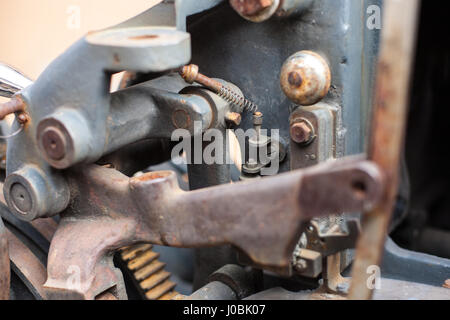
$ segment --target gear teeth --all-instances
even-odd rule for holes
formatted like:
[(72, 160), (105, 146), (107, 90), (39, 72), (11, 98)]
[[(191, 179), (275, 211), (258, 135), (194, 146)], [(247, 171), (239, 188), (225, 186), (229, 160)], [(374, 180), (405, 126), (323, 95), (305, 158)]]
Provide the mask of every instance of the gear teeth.
[(164, 270), (160, 270), (160, 271), (150, 276), (146, 279), (140, 283), (142, 288), (148, 290), (149, 290), (160, 284), (169, 278), (170, 278), (171, 274), (168, 272)]
[(177, 297), (180, 298), (180, 295), (176, 292), (174, 291), (172, 291), (160, 297), (159, 300), (177, 300)]
[(147, 278), (164, 268), (166, 265), (165, 263), (158, 261), (160, 260), (157, 260), (153, 261), (149, 264), (138, 270), (134, 273), (135, 277), (138, 281), (142, 281)]
[(160, 254), (153, 251), (152, 252), (153, 246), (149, 244), (140, 244), (121, 249), (121, 253), (120, 256), (125, 263), (131, 274), (134, 278), (134, 281), (138, 284), (140, 289), (148, 300), (170, 300), (180, 295), (174, 289), (177, 284), (169, 280), (171, 273), (164, 270), (166, 264), (158, 260)]
[(170, 280), (166, 280), (161, 284), (153, 289), (148, 291), (146, 294), (146, 296), (148, 300), (157, 300), (161, 298), (163, 296), (170, 292), (175, 288), (176, 284)]
[(147, 250), (149, 251), (142, 252), (133, 259), (128, 262), (128, 268), (133, 271), (135, 271), (147, 265), (153, 261), (159, 258), (159, 253), (153, 252), (155, 251)]
[(128, 247), (122, 249), (121, 255), (122, 259), (123, 260), (127, 261), (135, 258), (138, 253), (152, 249), (152, 245), (148, 244), (141, 244), (137, 245)]

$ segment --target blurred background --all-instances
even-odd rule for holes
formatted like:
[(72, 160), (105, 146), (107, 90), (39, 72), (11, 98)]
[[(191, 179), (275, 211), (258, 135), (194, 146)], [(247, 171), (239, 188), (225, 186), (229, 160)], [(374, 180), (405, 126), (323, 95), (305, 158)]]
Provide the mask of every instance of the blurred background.
[(49, 63), (73, 43), (89, 31), (100, 29), (114, 25), (130, 18), (142, 12), (161, 1), (162, 0), (133, 0), (129, 1), (119, 0), (0, 0), (0, 60), (18, 69), (34, 80), (39, 76)]

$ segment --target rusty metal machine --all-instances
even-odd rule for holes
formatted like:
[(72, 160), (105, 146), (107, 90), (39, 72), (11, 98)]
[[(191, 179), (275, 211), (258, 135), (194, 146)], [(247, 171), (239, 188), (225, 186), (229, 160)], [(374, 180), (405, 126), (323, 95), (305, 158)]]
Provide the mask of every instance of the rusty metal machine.
[[(418, 0), (167, 0), (116, 26), (87, 34), (51, 63), (35, 82), (6, 64), (0, 64), (0, 94), (11, 99), (0, 106), (3, 139), (3, 173), (0, 228), (0, 299), (140, 299), (159, 300), (182, 299), (449, 299), (450, 256), (434, 256), (401, 248), (389, 237), (406, 218), (408, 194), (402, 191), (408, 177), (403, 159), (410, 95), (422, 9)], [(112, 76), (121, 78), (119, 88), (111, 88)], [(442, 243), (449, 236), (443, 231)], [(375, 25), (382, 18), (382, 28)]]

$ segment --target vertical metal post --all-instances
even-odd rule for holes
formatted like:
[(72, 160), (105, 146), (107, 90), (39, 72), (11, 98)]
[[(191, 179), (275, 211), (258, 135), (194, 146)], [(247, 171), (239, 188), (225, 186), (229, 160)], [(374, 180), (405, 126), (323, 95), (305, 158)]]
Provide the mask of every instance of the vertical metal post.
[[(202, 141), (202, 149), (201, 147), (202, 156), (201, 163), (197, 164), (192, 163), (188, 165), (188, 173), (190, 190), (195, 190), (212, 186), (231, 183), (230, 165), (226, 163), (228, 149), (226, 139), (223, 139), (223, 145), (224, 155), (223, 164), (216, 164), (208, 165), (204, 163), (203, 154), (204, 150), (211, 143)], [(229, 246), (223, 246), (221, 247), (195, 249), (195, 263), (194, 290), (201, 288), (210, 274), (226, 264), (230, 263), (234, 263), (236, 259), (234, 250)], [(194, 136), (192, 143), (191, 161), (194, 161), (195, 144), (194, 139), (199, 138)], [(226, 137), (226, 129), (222, 128), (223, 137)]]
[(356, 255), (352, 273), (352, 282), (349, 294), (349, 299), (372, 299), (373, 291), (367, 281), (372, 274), (368, 273), (370, 267), (380, 265), (388, 227), (390, 222), (398, 187), (400, 157), (403, 146), (408, 106), (409, 88), (412, 64), (414, 59), (416, 32), (420, 0), (385, 0), (382, 27), (381, 50), (378, 65), (376, 87), (376, 95), (374, 103), (372, 126), (372, 134), (369, 149), (369, 159), (373, 161), (381, 168), (385, 175), (385, 188), (383, 196), (378, 207), (364, 214), (362, 224), (363, 230), (357, 245)]

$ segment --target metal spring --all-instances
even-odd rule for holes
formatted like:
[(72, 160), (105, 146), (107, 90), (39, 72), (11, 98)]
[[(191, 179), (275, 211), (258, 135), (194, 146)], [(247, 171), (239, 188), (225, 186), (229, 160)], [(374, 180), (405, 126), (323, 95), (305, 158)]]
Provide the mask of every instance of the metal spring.
[(244, 111), (255, 113), (258, 111), (258, 106), (241, 95), (224, 86), (222, 86), (218, 94), (221, 97), (227, 101), (241, 108), (240, 112)]

